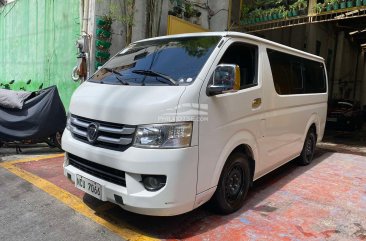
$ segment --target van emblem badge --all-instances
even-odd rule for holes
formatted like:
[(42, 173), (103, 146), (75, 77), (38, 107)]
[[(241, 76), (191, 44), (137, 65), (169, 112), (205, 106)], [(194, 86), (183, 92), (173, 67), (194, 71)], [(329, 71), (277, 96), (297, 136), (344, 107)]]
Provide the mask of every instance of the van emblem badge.
[(95, 143), (98, 137), (98, 134), (99, 124), (94, 122), (92, 124), (91, 122), (87, 128), (87, 139), (91, 144)]

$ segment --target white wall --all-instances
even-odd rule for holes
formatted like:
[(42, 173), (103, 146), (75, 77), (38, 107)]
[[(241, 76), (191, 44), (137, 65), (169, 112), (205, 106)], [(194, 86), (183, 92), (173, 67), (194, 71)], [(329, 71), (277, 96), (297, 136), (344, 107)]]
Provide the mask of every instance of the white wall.
[(218, 0), (214, 1), (207, 1), (209, 2), (209, 6), (211, 10), (216, 14), (209, 19), (211, 20), (208, 20), (210, 27), (209, 29), (212, 31), (223, 31), (227, 30), (228, 26), (228, 22), (229, 0), (223, 1), (225, 0)]

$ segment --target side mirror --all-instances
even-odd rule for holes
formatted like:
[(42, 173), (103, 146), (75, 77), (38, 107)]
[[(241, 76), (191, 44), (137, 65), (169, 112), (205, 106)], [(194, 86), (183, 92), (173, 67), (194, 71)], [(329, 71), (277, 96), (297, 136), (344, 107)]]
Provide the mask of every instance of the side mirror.
[(236, 91), (240, 89), (240, 69), (238, 65), (232, 64), (221, 64), (216, 67), (216, 68), (212, 76), (206, 91), (207, 96), (212, 96), (232, 91)]

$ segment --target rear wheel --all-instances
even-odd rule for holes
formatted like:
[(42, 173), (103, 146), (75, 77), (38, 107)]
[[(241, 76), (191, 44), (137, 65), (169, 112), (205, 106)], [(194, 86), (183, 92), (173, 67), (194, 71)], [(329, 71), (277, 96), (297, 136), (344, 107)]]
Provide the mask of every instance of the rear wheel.
[(316, 135), (314, 130), (312, 129), (310, 129), (307, 134), (302, 151), (300, 155), (297, 160), (300, 165), (308, 165), (312, 162), (315, 151), (316, 143)]
[(216, 211), (222, 214), (228, 214), (234, 212), (242, 207), (250, 185), (250, 178), (251, 178), (248, 158), (244, 154), (240, 153), (232, 153), (228, 159), (222, 171), (216, 191), (211, 201)]

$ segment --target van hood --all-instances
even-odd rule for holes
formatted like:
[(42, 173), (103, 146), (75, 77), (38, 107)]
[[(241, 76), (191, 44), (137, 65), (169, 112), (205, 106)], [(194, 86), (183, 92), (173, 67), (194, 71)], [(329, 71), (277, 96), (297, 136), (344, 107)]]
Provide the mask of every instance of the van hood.
[(180, 98), (185, 90), (186, 86), (135, 86), (113, 85), (101, 84), (85, 82), (75, 91), (72, 97), (69, 110), (71, 114), (96, 120), (123, 124), (134, 125), (170, 122), (174, 122), (176, 118), (176, 110)]

